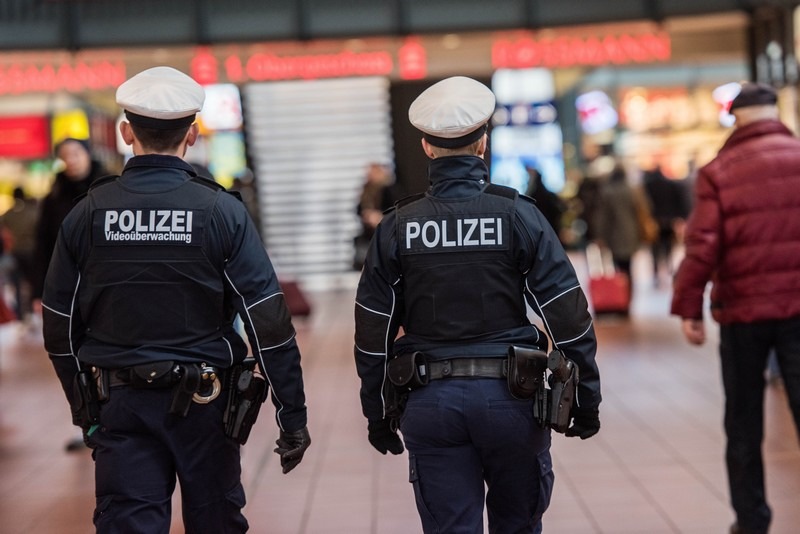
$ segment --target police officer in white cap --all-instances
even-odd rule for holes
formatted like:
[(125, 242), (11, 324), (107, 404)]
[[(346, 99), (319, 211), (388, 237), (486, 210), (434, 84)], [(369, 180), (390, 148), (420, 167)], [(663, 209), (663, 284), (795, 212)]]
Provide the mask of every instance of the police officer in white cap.
[[(495, 97), (485, 85), (467, 77), (451, 77), (429, 87), (410, 105), (409, 120), (423, 133), (422, 148), (432, 161), (428, 169), (430, 186), (426, 192), (400, 201), (382, 219), (371, 245), (357, 290), (355, 348), (363, 411), (368, 421), (368, 440), (381, 453), (399, 454), (408, 448), (411, 479), (424, 532), (482, 532), (485, 505), (491, 533), (540, 533), (542, 516), (549, 503), (554, 480), (550, 452), (551, 427), (584, 440), (599, 431), (600, 380), (595, 360), (596, 340), (586, 299), (570, 262), (552, 228), (532, 200), (509, 188), (491, 184), (483, 156), (487, 147), (487, 124), (495, 109)], [(560, 428), (548, 417), (538, 421), (534, 418), (534, 397), (541, 392), (549, 342), (580, 372), (577, 399)], [(527, 320), (526, 303), (544, 320), (546, 335)], [(538, 387), (527, 388), (522, 377)]]
[[(64, 221), (47, 276), (43, 298), (45, 344), (73, 411), (73, 422), (83, 428), (86, 443), (94, 449), (97, 500), (94, 521), (98, 533), (167, 533), (170, 528), (170, 505), (176, 478), (180, 481), (184, 527), (187, 533), (245, 532), (249, 526), (241, 511), (246, 501), (241, 481), (240, 450), (262, 400), (268, 395), (265, 380), (253, 378), (253, 371), (267, 376), (280, 430), (277, 448), (284, 474), (297, 466), (310, 442), (300, 359), (292, 322), (272, 265), (244, 205), (216, 183), (200, 176), (182, 158), (199, 134), (194, 118), (204, 104), (204, 89), (190, 77), (170, 67), (154, 67), (132, 77), (117, 89), (117, 102), (126, 112), (119, 131), (134, 153), (120, 176), (98, 180)], [(246, 359), (248, 348), (233, 326), (236, 315), (241, 316), (254, 358)]]

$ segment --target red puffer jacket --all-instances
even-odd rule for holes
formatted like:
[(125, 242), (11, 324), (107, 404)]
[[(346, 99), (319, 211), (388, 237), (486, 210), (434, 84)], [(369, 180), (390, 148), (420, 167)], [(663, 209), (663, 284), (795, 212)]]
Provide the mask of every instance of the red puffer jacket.
[(735, 130), (712, 162), (700, 169), (695, 189), (695, 206), (686, 228), (686, 255), (675, 278), (671, 312), (684, 318), (701, 319), (704, 289), (708, 281), (712, 280), (711, 311), (714, 318), (722, 324), (787, 318), (800, 315), (800, 141), (778, 120), (761, 120)]

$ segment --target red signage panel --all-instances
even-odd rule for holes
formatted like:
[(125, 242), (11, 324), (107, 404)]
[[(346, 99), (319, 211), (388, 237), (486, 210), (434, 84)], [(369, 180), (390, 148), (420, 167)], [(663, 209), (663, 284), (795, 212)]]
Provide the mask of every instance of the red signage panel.
[(533, 68), (537, 67), (554, 68), (587, 67), (670, 61), (671, 55), (671, 37), (665, 32), (641, 34), (630, 34), (580, 37), (563, 35), (553, 38), (537, 38), (532, 35), (523, 35), (517, 38), (499, 38), (492, 44), (492, 63), (494, 68)]
[(49, 134), (50, 128), (48, 118), (43, 116), (18, 116), (14, 117), (0, 117), (0, 157), (11, 157), (25, 159), (30, 159), (48, 157), (51, 151)]

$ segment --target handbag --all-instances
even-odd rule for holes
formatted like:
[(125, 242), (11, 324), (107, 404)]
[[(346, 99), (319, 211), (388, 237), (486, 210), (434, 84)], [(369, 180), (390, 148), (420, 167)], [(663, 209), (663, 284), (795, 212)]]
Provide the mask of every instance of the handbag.
[(651, 213), (650, 203), (642, 190), (635, 191), (635, 205), (638, 228), (640, 239), (643, 243), (649, 244), (653, 243), (658, 239), (660, 231), (659, 225), (653, 217)]

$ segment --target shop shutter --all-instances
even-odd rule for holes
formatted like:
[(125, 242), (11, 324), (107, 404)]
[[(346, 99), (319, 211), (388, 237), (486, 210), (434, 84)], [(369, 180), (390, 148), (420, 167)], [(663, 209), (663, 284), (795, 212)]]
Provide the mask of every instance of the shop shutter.
[(393, 157), (388, 79), (377, 77), (298, 81), (250, 84), (242, 89), (248, 150), (258, 189), (262, 236), (280, 276), (297, 279), (307, 288), (333, 288), (354, 286), (358, 274), (352, 270), (353, 238), (360, 232), (360, 222), (355, 212), (369, 162), (393, 163)]

